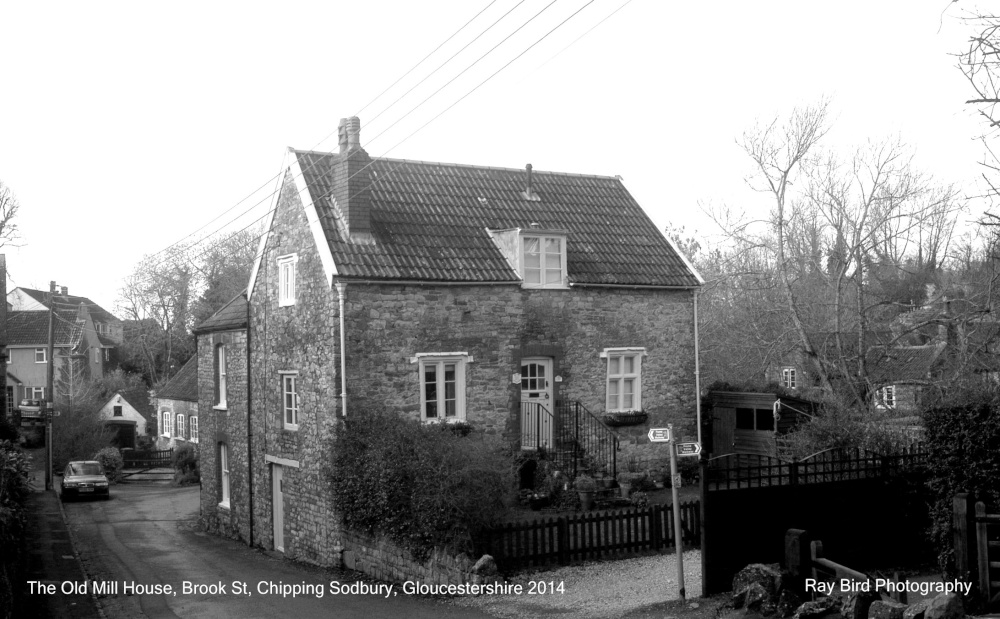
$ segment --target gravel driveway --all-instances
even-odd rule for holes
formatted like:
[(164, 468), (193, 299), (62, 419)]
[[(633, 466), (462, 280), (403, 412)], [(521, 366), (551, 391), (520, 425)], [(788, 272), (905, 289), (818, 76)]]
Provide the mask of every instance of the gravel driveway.
[[(630, 559), (586, 563), (543, 572), (521, 573), (509, 581), (523, 584), (526, 591), (532, 581), (564, 585), (565, 593), (560, 593), (484, 596), (455, 598), (453, 604), (478, 608), (498, 617), (515, 619), (562, 616), (592, 619), (615, 618), (649, 605), (679, 599), (676, 563), (676, 555), (670, 554), (648, 556)], [(696, 605), (701, 594), (701, 561), (699, 549), (683, 552), (686, 598)]]

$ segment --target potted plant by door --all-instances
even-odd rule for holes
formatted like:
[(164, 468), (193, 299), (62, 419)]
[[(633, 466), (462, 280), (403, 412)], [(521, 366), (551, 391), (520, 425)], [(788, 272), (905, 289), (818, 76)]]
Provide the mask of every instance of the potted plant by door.
[(579, 496), (582, 510), (589, 511), (593, 505), (594, 494), (596, 490), (596, 483), (594, 479), (585, 475), (581, 475), (575, 480), (574, 484)]
[(645, 478), (645, 474), (640, 472), (630, 472), (626, 471), (618, 474), (618, 482), (622, 498), (629, 498), (632, 488), (639, 483)]

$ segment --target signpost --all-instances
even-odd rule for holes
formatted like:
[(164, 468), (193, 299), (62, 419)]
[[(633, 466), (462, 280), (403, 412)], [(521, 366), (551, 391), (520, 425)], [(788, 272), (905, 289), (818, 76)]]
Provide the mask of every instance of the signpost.
[(685, 590), (683, 566), (682, 529), (678, 490), (681, 486), (681, 477), (677, 469), (677, 457), (699, 456), (701, 451), (700, 442), (690, 443), (677, 443), (672, 424), (668, 424), (668, 428), (651, 428), (648, 433), (649, 440), (654, 443), (667, 442), (669, 447), (670, 470), (672, 483), (672, 503), (677, 562), (679, 592), (681, 599), (685, 599)]
[(701, 452), (701, 445), (698, 443), (676, 443), (676, 452), (678, 457), (693, 456), (699, 456)]
[(648, 437), (651, 442), (669, 442), (671, 439), (671, 431), (672, 425), (667, 428), (651, 428), (648, 433)]

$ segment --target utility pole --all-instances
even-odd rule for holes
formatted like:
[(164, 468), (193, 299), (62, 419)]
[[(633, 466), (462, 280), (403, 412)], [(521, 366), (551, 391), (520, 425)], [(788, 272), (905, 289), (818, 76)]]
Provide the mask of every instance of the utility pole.
[[(6, 267), (5, 254), (0, 254), (0, 295), (2, 295), (2, 303), (0, 303), (0, 418), (6, 418), (13, 407), (13, 403), (8, 400), (6, 385), (7, 367), (7, 353), (8, 336), (7, 332), (6, 275)], [(7, 418), (7, 422), (14, 423), (14, 418)]]
[(53, 445), (53, 421), (51, 403), (53, 397), (54, 375), (54, 296), (56, 289), (56, 281), (50, 281), (50, 290), (47, 297), (49, 312), (47, 358), (47, 372), (46, 395), (48, 399), (45, 403), (43, 415), (45, 415), (47, 452), (46, 473), (46, 490), (53, 490), (53, 472), (52, 467)]

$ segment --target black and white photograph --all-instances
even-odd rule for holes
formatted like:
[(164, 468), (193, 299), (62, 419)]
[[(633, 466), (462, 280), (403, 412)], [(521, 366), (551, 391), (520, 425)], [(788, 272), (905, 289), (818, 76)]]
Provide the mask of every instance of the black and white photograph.
[(954, 619), (1000, 617), (1000, 314), (1000, 164), (1000, 7), (984, 0), (774, 1), (554, 0), (318, 0), (152, 3), (0, 0), (0, 383), (0, 619), (266, 617), (517, 619)]

